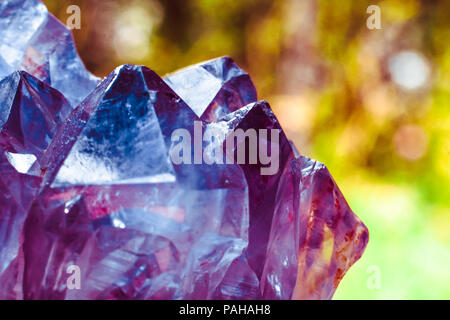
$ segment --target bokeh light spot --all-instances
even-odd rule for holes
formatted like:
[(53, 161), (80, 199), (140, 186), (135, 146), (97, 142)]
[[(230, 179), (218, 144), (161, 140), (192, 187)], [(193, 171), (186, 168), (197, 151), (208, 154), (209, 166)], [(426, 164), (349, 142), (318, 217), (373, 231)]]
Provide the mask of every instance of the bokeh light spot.
[(428, 80), (430, 72), (430, 68), (426, 60), (419, 54), (413, 51), (402, 51), (392, 57), (389, 61), (389, 71), (392, 77), (392, 80), (398, 85), (406, 89), (414, 90), (424, 86)]
[(114, 48), (118, 57), (123, 60), (127, 60), (132, 62), (141, 60), (147, 57), (150, 52), (150, 41), (153, 30), (160, 22), (162, 18), (162, 11), (156, 2), (150, 1), (146, 6), (141, 3), (131, 4), (125, 8), (117, 16), (114, 25), (114, 38), (113, 40)]
[(420, 127), (416, 125), (405, 125), (400, 127), (395, 134), (394, 139), (395, 149), (398, 155), (407, 160), (411, 161), (415, 161), (421, 158), (426, 153), (428, 145), (428, 137), (424, 130)]

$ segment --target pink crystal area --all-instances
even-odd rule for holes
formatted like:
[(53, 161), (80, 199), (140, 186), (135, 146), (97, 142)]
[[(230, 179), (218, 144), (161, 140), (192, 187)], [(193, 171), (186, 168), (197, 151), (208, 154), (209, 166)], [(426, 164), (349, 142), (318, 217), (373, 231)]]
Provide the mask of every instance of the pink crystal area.
[[(48, 13), (41, 2), (32, 0), (1, 2), (0, 96), (0, 299), (330, 299), (347, 270), (361, 257), (368, 240), (368, 230), (350, 208), (324, 164), (300, 155), (286, 136), (267, 102), (257, 100), (256, 90), (249, 76), (228, 57), (203, 62), (162, 78), (146, 67), (129, 65), (120, 66), (100, 82), (86, 71), (77, 55), (70, 32)], [(227, 138), (236, 130), (265, 129), (280, 130), (279, 141), (265, 140), (268, 148), (275, 144), (279, 145), (279, 167), (273, 175), (262, 175), (260, 170), (267, 166), (258, 160), (256, 164), (173, 164), (169, 155), (173, 143), (171, 133), (181, 128), (192, 134), (197, 121), (205, 132), (219, 127)], [(70, 288), (68, 267), (79, 266), (81, 289)], [(21, 38), (14, 37), (16, 25), (25, 19), (32, 22)], [(250, 148), (245, 148), (246, 159), (250, 158)], [(20, 53), (13, 60), (11, 50)], [(224, 138), (221, 147), (226, 150)]]

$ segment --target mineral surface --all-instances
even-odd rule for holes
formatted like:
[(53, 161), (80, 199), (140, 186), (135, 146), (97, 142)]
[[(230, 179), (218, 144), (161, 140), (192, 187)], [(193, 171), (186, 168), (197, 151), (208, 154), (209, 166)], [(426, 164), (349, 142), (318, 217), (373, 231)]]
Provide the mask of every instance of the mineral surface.
[(236, 65), (230, 57), (222, 57), (182, 69), (174, 73), (164, 77), (164, 81), (191, 107), (198, 117), (207, 122), (211, 122), (221, 117), (246, 105), (257, 100), (257, 95), (256, 90), (248, 74)]
[(16, 284), (19, 264), (18, 256), (22, 240), (22, 231), (24, 222), (31, 204), (41, 189), (41, 181), (40, 172), (33, 174), (31, 168), (40, 160), (59, 127), (72, 109), (62, 94), (48, 85), (23, 71), (17, 71), (0, 81), (0, 219), (0, 290), (0, 298), (14, 298), (13, 288)]
[[(0, 299), (330, 299), (344, 274), (362, 254), (368, 241), (368, 230), (351, 209), (325, 166), (300, 154), (286, 136), (267, 101), (257, 101), (256, 90), (249, 76), (227, 56), (192, 66), (162, 78), (145, 66), (121, 65), (99, 82), (85, 70), (76, 53), (70, 32), (50, 15), (38, 0), (7, 0), (0, 4), (0, 137)], [(23, 37), (15, 37), (19, 29)]]
[(69, 29), (48, 12), (44, 4), (39, 0), (5, 0), (0, 2), (0, 80), (14, 70), (23, 70), (47, 83), (64, 94), (73, 107), (77, 106), (95, 87), (99, 79), (88, 72), (80, 59), (76, 50), (72, 35)]

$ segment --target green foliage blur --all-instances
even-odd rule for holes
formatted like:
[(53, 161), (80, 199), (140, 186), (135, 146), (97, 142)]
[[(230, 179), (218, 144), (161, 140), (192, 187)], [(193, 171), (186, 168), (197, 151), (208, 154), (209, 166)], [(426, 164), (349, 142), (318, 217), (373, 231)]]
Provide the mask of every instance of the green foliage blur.
[[(120, 64), (130, 63), (147, 65), (161, 75), (200, 61), (228, 54), (253, 77), (260, 99), (268, 100), (284, 128), (302, 153), (325, 163), (330, 170), (352, 208), (368, 226), (370, 233), (369, 244), (363, 256), (344, 277), (335, 295), (335, 299), (450, 299), (450, 31), (450, 0), (327, 1), (323, 0), (194, 0), (172, 1), (156, 0), (142, 1), (108, 0), (45, 0), (49, 10), (65, 23), (69, 15), (65, 9), (74, 3), (81, 7), (81, 30), (73, 30), (78, 49), (87, 67), (98, 76), (104, 76)], [(369, 5), (379, 5), (381, 29), (368, 29)]]

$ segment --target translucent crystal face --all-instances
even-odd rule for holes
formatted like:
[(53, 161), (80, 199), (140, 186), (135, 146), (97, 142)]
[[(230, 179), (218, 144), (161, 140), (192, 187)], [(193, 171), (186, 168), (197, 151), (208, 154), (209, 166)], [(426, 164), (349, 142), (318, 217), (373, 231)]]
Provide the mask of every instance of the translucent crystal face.
[(257, 102), (257, 97), (256, 90), (248, 74), (241, 69), (228, 57), (222, 57), (185, 68), (165, 77), (164, 80), (192, 109), (198, 117), (207, 122), (211, 122), (252, 102)]
[(72, 108), (67, 101), (59, 92), (25, 72), (21, 71), (11, 74), (0, 82), (0, 214), (0, 280), (3, 284), (0, 289), (0, 298), (15, 298), (13, 289), (16, 285), (19, 264), (18, 256), (21, 243), (23, 226), (32, 202), (40, 191), (41, 178), (30, 172), (33, 167), (43, 155), (62, 122), (63, 123)]
[[(139, 67), (125, 66), (116, 71), (115, 77), (106, 79), (108, 90), (100, 93), (102, 97), (99, 101), (95, 93), (92, 97), (96, 102), (89, 100), (85, 101), (83, 107), (91, 109), (89, 118), (82, 128), (55, 179), (52, 185), (104, 184), (145, 183), (171, 181), (175, 180), (172, 164), (168, 160), (164, 137), (163, 137), (155, 110), (155, 104), (160, 104), (164, 96), (159, 92), (152, 94), (146, 84), (142, 73)], [(70, 141), (71, 136), (65, 136), (59, 139)]]
[(70, 30), (49, 13), (43, 3), (38, 0), (9, 0), (0, 2), (0, 37), (1, 41), (0, 48), (0, 80), (14, 70), (23, 70), (43, 81), (62, 92), (73, 107), (77, 106), (95, 87), (99, 80), (87, 71), (78, 56)]
[[(222, 57), (183, 69), (163, 79), (147, 67), (130, 65), (120, 66), (99, 83), (85, 70), (76, 54), (70, 32), (52, 17), (39, 1), (3, 1), (0, 5), (0, 75), (19, 69), (0, 81), (0, 294), (0, 298), (22, 299), (330, 299), (344, 274), (363, 252), (368, 240), (367, 228), (351, 210), (325, 166), (299, 154), (286, 136), (267, 102), (256, 102), (256, 92), (249, 76), (229, 58)], [(203, 161), (173, 162), (172, 152), (183, 141), (180, 137), (189, 138), (189, 148), (183, 149), (179, 157)], [(22, 20), (29, 18), (34, 29), (26, 27), (20, 40), (13, 36)], [(80, 288), (73, 290), (69, 270), (80, 270)], [(220, 151), (229, 152), (231, 161), (210, 162)], [(246, 133), (255, 133), (256, 149), (251, 144), (252, 136)], [(184, 132), (184, 136), (174, 137), (174, 132)], [(262, 134), (272, 130), (277, 135)]]

